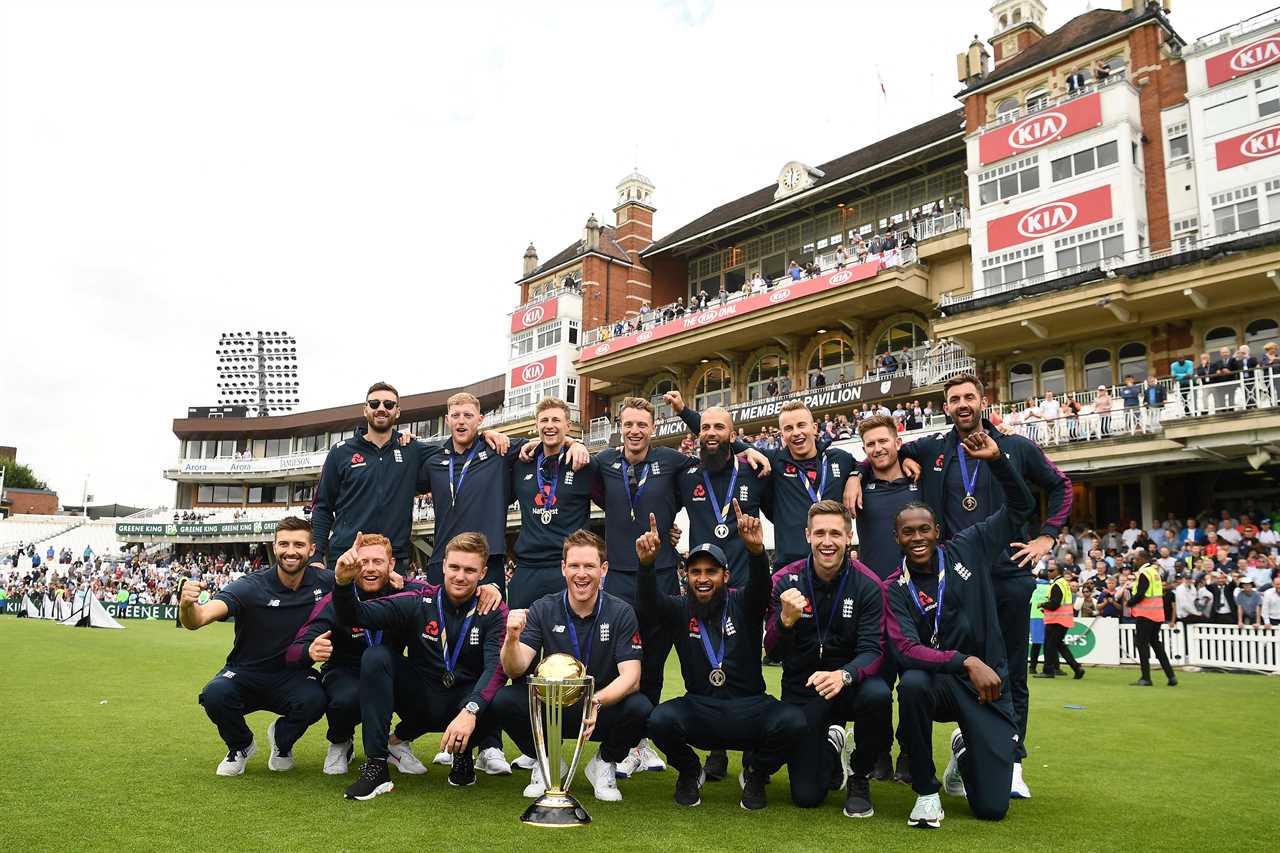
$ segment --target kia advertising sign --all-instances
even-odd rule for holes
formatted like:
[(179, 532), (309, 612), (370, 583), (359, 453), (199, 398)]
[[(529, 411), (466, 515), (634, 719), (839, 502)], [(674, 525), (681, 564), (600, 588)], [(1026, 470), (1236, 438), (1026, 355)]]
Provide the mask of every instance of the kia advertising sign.
[(1274, 65), (1280, 62), (1280, 33), (1213, 56), (1206, 60), (1207, 85), (1212, 87), (1244, 75), (1256, 70)]
[(556, 376), (556, 356), (552, 355), (534, 362), (513, 368), (510, 377), (510, 387), (514, 389), (525, 385)]
[(1023, 243), (1050, 236), (1111, 218), (1112, 210), (1110, 186), (1104, 186), (1039, 205), (1030, 209), (991, 220), (987, 227), (987, 251), (992, 252)]
[(1045, 109), (1009, 125), (998, 127), (983, 133), (979, 139), (979, 162), (984, 165), (1013, 156), (1102, 125), (1102, 118), (1100, 102), (1101, 94), (1096, 92), (1087, 96), (1068, 101), (1056, 107)]
[(873, 278), (885, 263), (881, 261), (869, 261), (809, 279), (780, 285), (768, 292), (752, 295), (726, 305), (710, 307), (701, 311), (692, 311), (681, 317), (640, 332), (613, 338), (594, 345), (583, 346), (578, 359), (583, 362), (628, 348), (697, 328), (794, 300), (853, 282)]
[(553, 298), (527, 307), (513, 313), (511, 321), (511, 333), (515, 333), (532, 328), (554, 319), (557, 315), (558, 299)]
[(1273, 125), (1262, 129), (1220, 141), (1215, 144), (1217, 169), (1221, 171), (1253, 161), (1267, 158), (1280, 153), (1280, 125)]

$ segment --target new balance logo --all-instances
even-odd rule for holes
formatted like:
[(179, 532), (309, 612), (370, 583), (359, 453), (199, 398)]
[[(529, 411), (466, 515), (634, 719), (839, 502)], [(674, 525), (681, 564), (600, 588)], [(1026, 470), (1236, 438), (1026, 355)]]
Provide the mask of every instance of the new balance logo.
[(557, 625), (553, 627), (553, 633), (564, 633), (566, 629), (566, 625)]
[(534, 475), (535, 474), (530, 473), (525, 475), (523, 479), (526, 481), (533, 479)]
[(279, 599), (271, 599), (268, 603), (268, 607), (277, 607), (281, 604)]

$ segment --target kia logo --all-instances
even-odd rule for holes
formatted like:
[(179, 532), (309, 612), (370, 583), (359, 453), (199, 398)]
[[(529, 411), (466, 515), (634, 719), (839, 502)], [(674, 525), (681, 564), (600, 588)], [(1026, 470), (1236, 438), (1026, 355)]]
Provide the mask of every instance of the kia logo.
[(695, 322), (700, 325), (703, 324), (708, 323), (716, 319), (716, 313), (713, 311), (709, 311), (698, 315)]
[(844, 270), (837, 273), (831, 277), (830, 282), (831, 285), (839, 285), (852, 280), (853, 276), (852, 271)]
[(783, 290), (778, 290), (771, 294), (768, 301), (771, 303), (778, 303), (784, 301), (789, 297), (790, 293), (789, 289), (781, 289)]
[(1280, 59), (1280, 36), (1274, 36), (1256, 43), (1242, 48), (1233, 55), (1229, 63), (1231, 69), (1240, 72), (1245, 72), (1255, 68), (1273, 63)]
[(636, 343), (643, 343), (648, 341), (652, 339), (653, 335), (652, 330), (646, 330), (636, 337)]
[(1014, 126), (1008, 134), (1008, 144), (1017, 151), (1035, 147), (1058, 138), (1067, 127), (1067, 117), (1059, 112), (1049, 112), (1034, 116)]
[(524, 383), (535, 381), (543, 377), (545, 370), (545, 365), (541, 362), (535, 362), (524, 367), (521, 372), (521, 378)]
[(1077, 217), (1078, 211), (1073, 203), (1062, 201), (1055, 201), (1034, 208), (1026, 213), (1017, 222), (1017, 232), (1024, 237), (1040, 237), (1060, 232), (1071, 226)]
[(538, 305), (532, 307), (525, 311), (521, 318), (521, 324), (526, 327), (535, 325), (539, 323), (543, 320), (545, 313), (544, 306)]
[(608, 353), (610, 349), (610, 345), (607, 343), (602, 343), (596, 347), (594, 351), (594, 355), (602, 355)]
[(1240, 144), (1240, 152), (1244, 157), (1257, 158), (1266, 157), (1275, 154), (1280, 147), (1280, 126), (1272, 126), (1258, 131), (1246, 137)]

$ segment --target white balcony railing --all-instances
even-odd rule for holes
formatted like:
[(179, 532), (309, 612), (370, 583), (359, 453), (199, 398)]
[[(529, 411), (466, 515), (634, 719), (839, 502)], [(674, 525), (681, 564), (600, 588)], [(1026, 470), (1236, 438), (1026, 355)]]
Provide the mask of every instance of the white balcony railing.
[[(506, 406), (484, 414), (484, 427), (489, 428), (525, 420), (533, 420), (536, 416), (537, 400), (528, 404), (516, 406)], [(569, 405), (570, 423), (580, 423), (581, 413), (578, 406)]]
[(1236, 43), (1262, 29), (1272, 27), (1280, 22), (1280, 7), (1275, 7), (1243, 19), (1233, 24), (1199, 37), (1182, 52), (1184, 56), (1201, 52)]
[(1111, 72), (1104, 80), (1092, 80), (1084, 86), (1054, 98), (1037, 99), (1035, 102), (1018, 109), (999, 114), (996, 118), (981, 127), (983, 133), (1015, 122), (1026, 117), (1118, 84), (1126, 80), (1124, 69)]

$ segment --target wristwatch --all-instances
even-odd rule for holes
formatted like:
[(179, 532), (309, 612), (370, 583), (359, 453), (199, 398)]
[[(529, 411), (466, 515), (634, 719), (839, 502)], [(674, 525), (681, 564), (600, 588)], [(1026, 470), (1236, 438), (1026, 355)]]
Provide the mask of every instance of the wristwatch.
[(852, 674), (847, 670), (842, 670), (842, 678), (844, 686), (848, 687), (853, 684), (854, 678)]
[(466, 711), (474, 716), (478, 715), (480, 708), (477, 702), (471, 701), (464, 706), (462, 710)]

